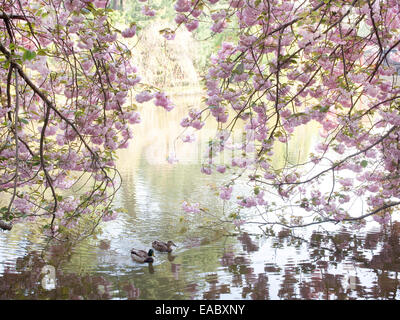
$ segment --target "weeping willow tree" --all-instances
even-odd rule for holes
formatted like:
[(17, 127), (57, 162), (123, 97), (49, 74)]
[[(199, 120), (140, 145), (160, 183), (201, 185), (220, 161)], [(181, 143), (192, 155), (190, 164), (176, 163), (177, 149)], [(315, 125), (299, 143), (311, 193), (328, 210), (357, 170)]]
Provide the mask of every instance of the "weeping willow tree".
[(137, 44), (133, 49), (138, 59), (138, 65), (140, 73), (146, 83), (152, 84), (158, 87), (171, 87), (192, 85), (199, 86), (199, 80), (198, 72), (195, 67), (196, 53), (198, 51), (199, 45), (188, 31), (184, 30), (180, 30), (176, 32), (175, 39), (171, 41), (164, 38), (160, 30), (169, 29), (173, 27), (172, 23), (158, 20), (141, 30)]

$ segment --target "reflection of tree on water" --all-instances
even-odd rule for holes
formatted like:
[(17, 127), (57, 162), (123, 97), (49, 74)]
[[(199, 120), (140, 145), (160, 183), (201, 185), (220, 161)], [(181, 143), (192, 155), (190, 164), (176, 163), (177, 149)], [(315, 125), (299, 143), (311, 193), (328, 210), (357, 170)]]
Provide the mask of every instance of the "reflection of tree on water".
[[(247, 258), (245, 254), (235, 254), (233, 249), (229, 248), (224, 251), (220, 261), (222, 266), (226, 267), (231, 276), (230, 286), (242, 288), (242, 298), (249, 299), (270, 299), (270, 289), (269, 276), (280, 275), (280, 282), (277, 296), (282, 299), (337, 299), (378, 298), (393, 299), (398, 298), (398, 273), (400, 269), (400, 223), (395, 222), (389, 230), (382, 230), (382, 232), (369, 233), (362, 237), (343, 231), (335, 233), (329, 233), (313, 232), (309, 239), (303, 239), (294, 235), (290, 230), (282, 231), (270, 239), (275, 243), (279, 243), (281, 248), (292, 246), (299, 247), (305, 243), (310, 257), (308, 262), (295, 263), (290, 260), (282, 269), (280, 265), (268, 263), (264, 266), (265, 273), (256, 274), (251, 266), (251, 260)], [(225, 284), (219, 284), (215, 273), (208, 290), (203, 297), (207, 299), (216, 299), (224, 291), (229, 291)], [(258, 250), (258, 245), (249, 234), (243, 233), (238, 237), (246, 254)], [(370, 285), (363, 283), (359, 275), (359, 270), (366, 270), (376, 274), (377, 280)], [(335, 273), (340, 264), (343, 268), (344, 272)], [(372, 251), (373, 255), (369, 259), (366, 254)], [(354, 276), (346, 271), (356, 271)]]
[(374, 255), (370, 261), (363, 261), (363, 267), (374, 269), (378, 277), (376, 289), (372, 292), (373, 298), (383, 297), (389, 299), (395, 299), (397, 294), (399, 285), (398, 274), (400, 270), (400, 223), (395, 222), (392, 226), (388, 233), (379, 234), (378, 241), (382, 243), (382, 248), (379, 253)]
[(257, 278), (253, 277), (246, 277), (250, 280), (248, 282), (247, 280), (248, 287), (243, 288), (243, 292), (244, 294), (247, 288), (250, 293), (252, 293), (250, 295), (251, 299), (256, 300), (265, 300), (269, 299), (268, 280), (268, 279), (267, 275), (261, 273), (259, 274), (258, 274)]
[[(307, 264), (307, 268), (302, 268), (301, 273), (311, 273), (312, 276), (300, 284), (300, 298), (307, 299), (320, 298), (327, 299), (331, 298), (338, 299), (367, 298), (395, 298), (398, 293), (398, 273), (400, 269), (400, 223), (394, 222), (390, 230), (382, 230), (382, 232), (369, 233), (363, 238), (345, 231), (333, 234), (326, 234), (314, 232), (311, 236), (309, 241), (305, 239), (312, 262)], [(329, 266), (337, 267), (341, 263), (351, 263), (359, 269), (369, 269), (377, 275), (377, 279), (370, 288), (363, 285), (357, 275), (348, 277), (343, 274), (332, 274), (329, 270)], [(299, 270), (292, 268), (292, 270), (285, 269), (284, 285), (289, 274), (295, 275)], [(372, 258), (366, 258), (366, 253), (374, 250)], [(288, 242), (292, 235), (288, 234)]]
[[(6, 268), (0, 277), (0, 299), (6, 300), (23, 299), (32, 299), (36, 300), (49, 299), (74, 299), (104, 300), (113, 298), (126, 299), (139, 299), (142, 295), (149, 297), (152, 293), (147, 284), (141, 290), (143, 279), (127, 274), (122, 276), (110, 275), (103, 275), (87, 273), (73, 272), (63, 270), (63, 264), (68, 261), (71, 254), (68, 248), (65, 244), (57, 244), (48, 247), (45, 252), (32, 251), (24, 256), (17, 259), (15, 266)], [(176, 281), (163, 277), (162, 279), (152, 278), (151, 285), (157, 288), (162, 281), (171, 287), (175, 284), (176, 292), (183, 291), (193, 295), (196, 291), (196, 287), (185, 289), (185, 281)], [(178, 274), (181, 266), (177, 264), (171, 264), (171, 271), (176, 273), (176, 280), (178, 280)], [(148, 269), (149, 274), (155, 274), (154, 268), (151, 264), (144, 267)], [(46, 270), (54, 271), (54, 277), (47, 279), (50, 275), (53, 276), (52, 272), (42, 272)], [(51, 280), (52, 286), (47, 286), (47, 280)]]
[(109, 299), (111, 296), (109, 292), (111, 287), (110, 282), (101, 276), (94, 276), (86, 275), (82, 276), (74, 273), (69, 273), (65, 274), (61, 271), (56, 271), (55, 275), (57, 284), (53, 290), (42, 286), (42, 282), (44, 275), (42, 271), (47, 264), (39, 253), (34, 251), (28, 255), (17, 259), (15, 269), (6, 269), (0, 279), (0, 299), (93, 299)]
[(243, 250), (247, 251), (249, 253), (254, 251), (258, 251), (259, 247), (255, 244), (247, 233), (242, 233), (238, 238), (238, 240), (242, 243), (243, 247)]
[[(53, 245), (47, 248), (44, 255), (36, 250), (18, 259), (14, 267), (8, 266), (0, 277), (0, 299), (161, 299), (218, 299), (225, 298), (237, 293), (244, 299), (375, 299), (399, 299), (399, 288), (398, 273), (400, 269), (400, 223), (395, 222), (389, 229), (357, 236), (346, 231), (331, 233), (314, 231), (304, 239), (289, 231), (280, 232), (261, 240), (248, 233), (240, 233), (237, 244), (230, 242), (225, 245), (225, 249), (212, 251), (219, 256), (220, 267), (211, 266), (209, 253), (205, 245), (175, 253), (176, 257), (172, 263), (166, 256), (164, 264), (154, 266), (153, 275), (146, 265), (138, 274), (133, 270), (121, 274), (105, 273), (82, 273), (78, 271), (66, 271), (63, 267), (73, 255), (69, 247), (64, 244)], [(266, 256), (273, 251), (284, 256), (290, 247), (307, 251), (309, 258), (297, 262), (295, 256), (289, 255), (287, 261), (268, 261)], [(55, 266), (55, 289), (42, 287), (43, 270), (46, 265)], [(187, 270), (187, 260), (192, 264), (204, 263), (202, 270), (209, 270), (201, 275), (192, 273)], [(254, 255), (262, 259), (264, 267), (254, 264)], [(207, 260), (203, 259), (208, 252)], [(300, 256), (304, 258), (304, 251)]]
[(140, 289), (135, 287), (133, 284), (130, 283), (126, 285), (122, 288), (127, 292), (127, 298), (130, 300), (138, 299), (140, 295)]

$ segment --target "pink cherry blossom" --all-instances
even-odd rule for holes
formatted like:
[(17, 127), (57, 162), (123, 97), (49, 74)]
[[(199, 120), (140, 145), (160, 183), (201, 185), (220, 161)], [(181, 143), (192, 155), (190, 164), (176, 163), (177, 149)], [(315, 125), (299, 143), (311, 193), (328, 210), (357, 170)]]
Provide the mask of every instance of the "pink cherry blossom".
[(136, 32), (136, 25), (132, 25), (131, 27), (126, 29), (121, 33), (124, 38), (130, 38), (134, 36), (135, 36)]
[(155, 10), (151, 9), (149, 6), (145, 5), (146, 6), (143, 6), (141, 11), (142, 13), (143, 14), (147, 16), (151, 16), (149, 17), (155, 16), (155, 12), (156, 14)]
[(192, 134), (186, 134), (188, 135), (184, 135), (182, 138), (182, 141), (185, 142), (191, 143), (191, 142), (195, 141), (195, 136)]
[(232, 187), (222, 187), (221, 190), (220, 194), (220, 198), (224, 200), (228, 200), (232, 197), (231, 196), (233, 189)]
[(192, 20), (190, 21), (185, 23), (185, 26), (189, 32), (191, 32), (198, 28), (199, 23), (198, 20)]
[(190, 213), (200, 213), (200, 204), (198, 203), (189, 204), (188, 202), (184, 201), (182, 204), (182, 208), (185, 212)]
[(138, 94), (137, 94), (135, 98), (137, 102), (141, 103), (146, 102), (152, 99), (153, 99), (154, 95), (152, 94), (148, 91), (144, 91)]

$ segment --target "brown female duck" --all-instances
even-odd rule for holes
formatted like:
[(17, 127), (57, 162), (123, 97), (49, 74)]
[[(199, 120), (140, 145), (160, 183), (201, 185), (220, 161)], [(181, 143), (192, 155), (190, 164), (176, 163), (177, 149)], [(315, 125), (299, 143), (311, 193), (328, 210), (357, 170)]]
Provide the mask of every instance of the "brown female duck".
[(162, 252), (172, 252), (172, 250), (171, 246), (177, 246), (171, 241), (166, 242), (158, 241), (157, 240), (152, 242), (152, 247), (156, 250)]

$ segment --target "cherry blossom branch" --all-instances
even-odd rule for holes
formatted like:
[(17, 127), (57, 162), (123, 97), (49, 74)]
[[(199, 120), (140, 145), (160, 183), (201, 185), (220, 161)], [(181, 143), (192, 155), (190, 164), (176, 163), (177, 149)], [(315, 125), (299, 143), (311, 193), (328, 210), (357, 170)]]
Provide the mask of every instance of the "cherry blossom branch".
[(400, 202), (392, 202), (387, 204), (386, 204), (366, 214), (356, 217), (344, 218), (339, 221), (336, 219), (327, 218), (320, 221), (314, 221), (309, 223), (292, 225), (287, 224), (279, 222), (256, 222), (248, 221), (247, 223), (251, 224), (266, 225), (277, 225), (285, 227), (290, 229), (307, 227), (313, 225), (327, 223), (332, 222), (336, 223), (341, 222), (350, 222), (359, 221), (364, 219), (370, 216), (377, 214), (382, 211), (395, 206), (400, 205)]

